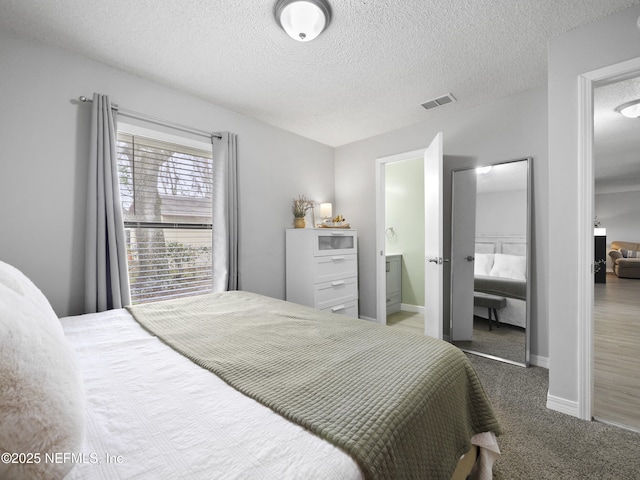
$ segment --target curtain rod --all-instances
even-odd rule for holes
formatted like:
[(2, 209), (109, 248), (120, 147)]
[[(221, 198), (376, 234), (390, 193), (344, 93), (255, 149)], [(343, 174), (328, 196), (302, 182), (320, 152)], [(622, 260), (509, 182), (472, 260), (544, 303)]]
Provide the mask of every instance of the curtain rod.
[[(202, 136), (209, 138), (214, 138), (221, 139), (222, 135), (218, 133), (209, 132), (170, 122), (155, 117), (119, 108), (117, 104), (112, 104), (112, 109), (116, 111), (121, 115), (128, 117), (150, 122), (161, 126), (165, 126), (171, 128), (185, 132)], [(84, 96), (80, 96), (79, 99), (81, 103), (92, 103), (92, 99), (88, 98)]]

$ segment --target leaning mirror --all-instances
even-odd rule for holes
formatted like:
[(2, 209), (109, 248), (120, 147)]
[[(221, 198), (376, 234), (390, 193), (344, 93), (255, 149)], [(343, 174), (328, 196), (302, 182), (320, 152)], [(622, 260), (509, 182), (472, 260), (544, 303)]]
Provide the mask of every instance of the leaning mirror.
[(452, 216), (450, 334), (452, 343), (467, 352), (527, 367), (529, 360), (530, 227), (531, 209), (531, 158), (527, 158), (452, 171)]

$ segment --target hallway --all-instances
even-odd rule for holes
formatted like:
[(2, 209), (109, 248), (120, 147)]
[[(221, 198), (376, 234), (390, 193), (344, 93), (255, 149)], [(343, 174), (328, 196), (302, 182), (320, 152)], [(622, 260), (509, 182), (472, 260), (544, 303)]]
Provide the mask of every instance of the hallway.
[(640, 432), (640, 330), (640, 279), (632, 279), (618, 278), (614, 273), (607, 273), (607, 284), (595, 284), (594, 303), (594, 419), (624, 427)]

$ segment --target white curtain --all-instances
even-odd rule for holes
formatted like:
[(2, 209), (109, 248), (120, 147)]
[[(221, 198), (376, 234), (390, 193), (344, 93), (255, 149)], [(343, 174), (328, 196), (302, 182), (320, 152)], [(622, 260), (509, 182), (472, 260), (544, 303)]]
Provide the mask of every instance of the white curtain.
[(213, 139), (213, 263), (213, 291), (237, 290), (239, 286), (238, 271), (238, 225), (237, 160), (237, 135), (229, 132), (223, 132), (220, 139)]
[(87, 210), (87, 225), (85, 271), (85, 311), (89, 313), (124, 307), (130, 303), (130, 298), (126, 255), (125, 234), (120, 199), (116, 152), (116, 123), (115, 116), (108, 95), (93, 94), (90, 147)]

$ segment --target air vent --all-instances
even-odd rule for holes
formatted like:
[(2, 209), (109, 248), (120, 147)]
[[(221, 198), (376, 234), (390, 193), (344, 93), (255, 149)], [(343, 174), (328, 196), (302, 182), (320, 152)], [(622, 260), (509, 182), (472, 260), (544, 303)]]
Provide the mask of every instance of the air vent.
[(450, 92), (449, 94), (427, 101), (421, 104), (425, 109), (430, 109), (450, 103), (457, 101), (454, 96)]

